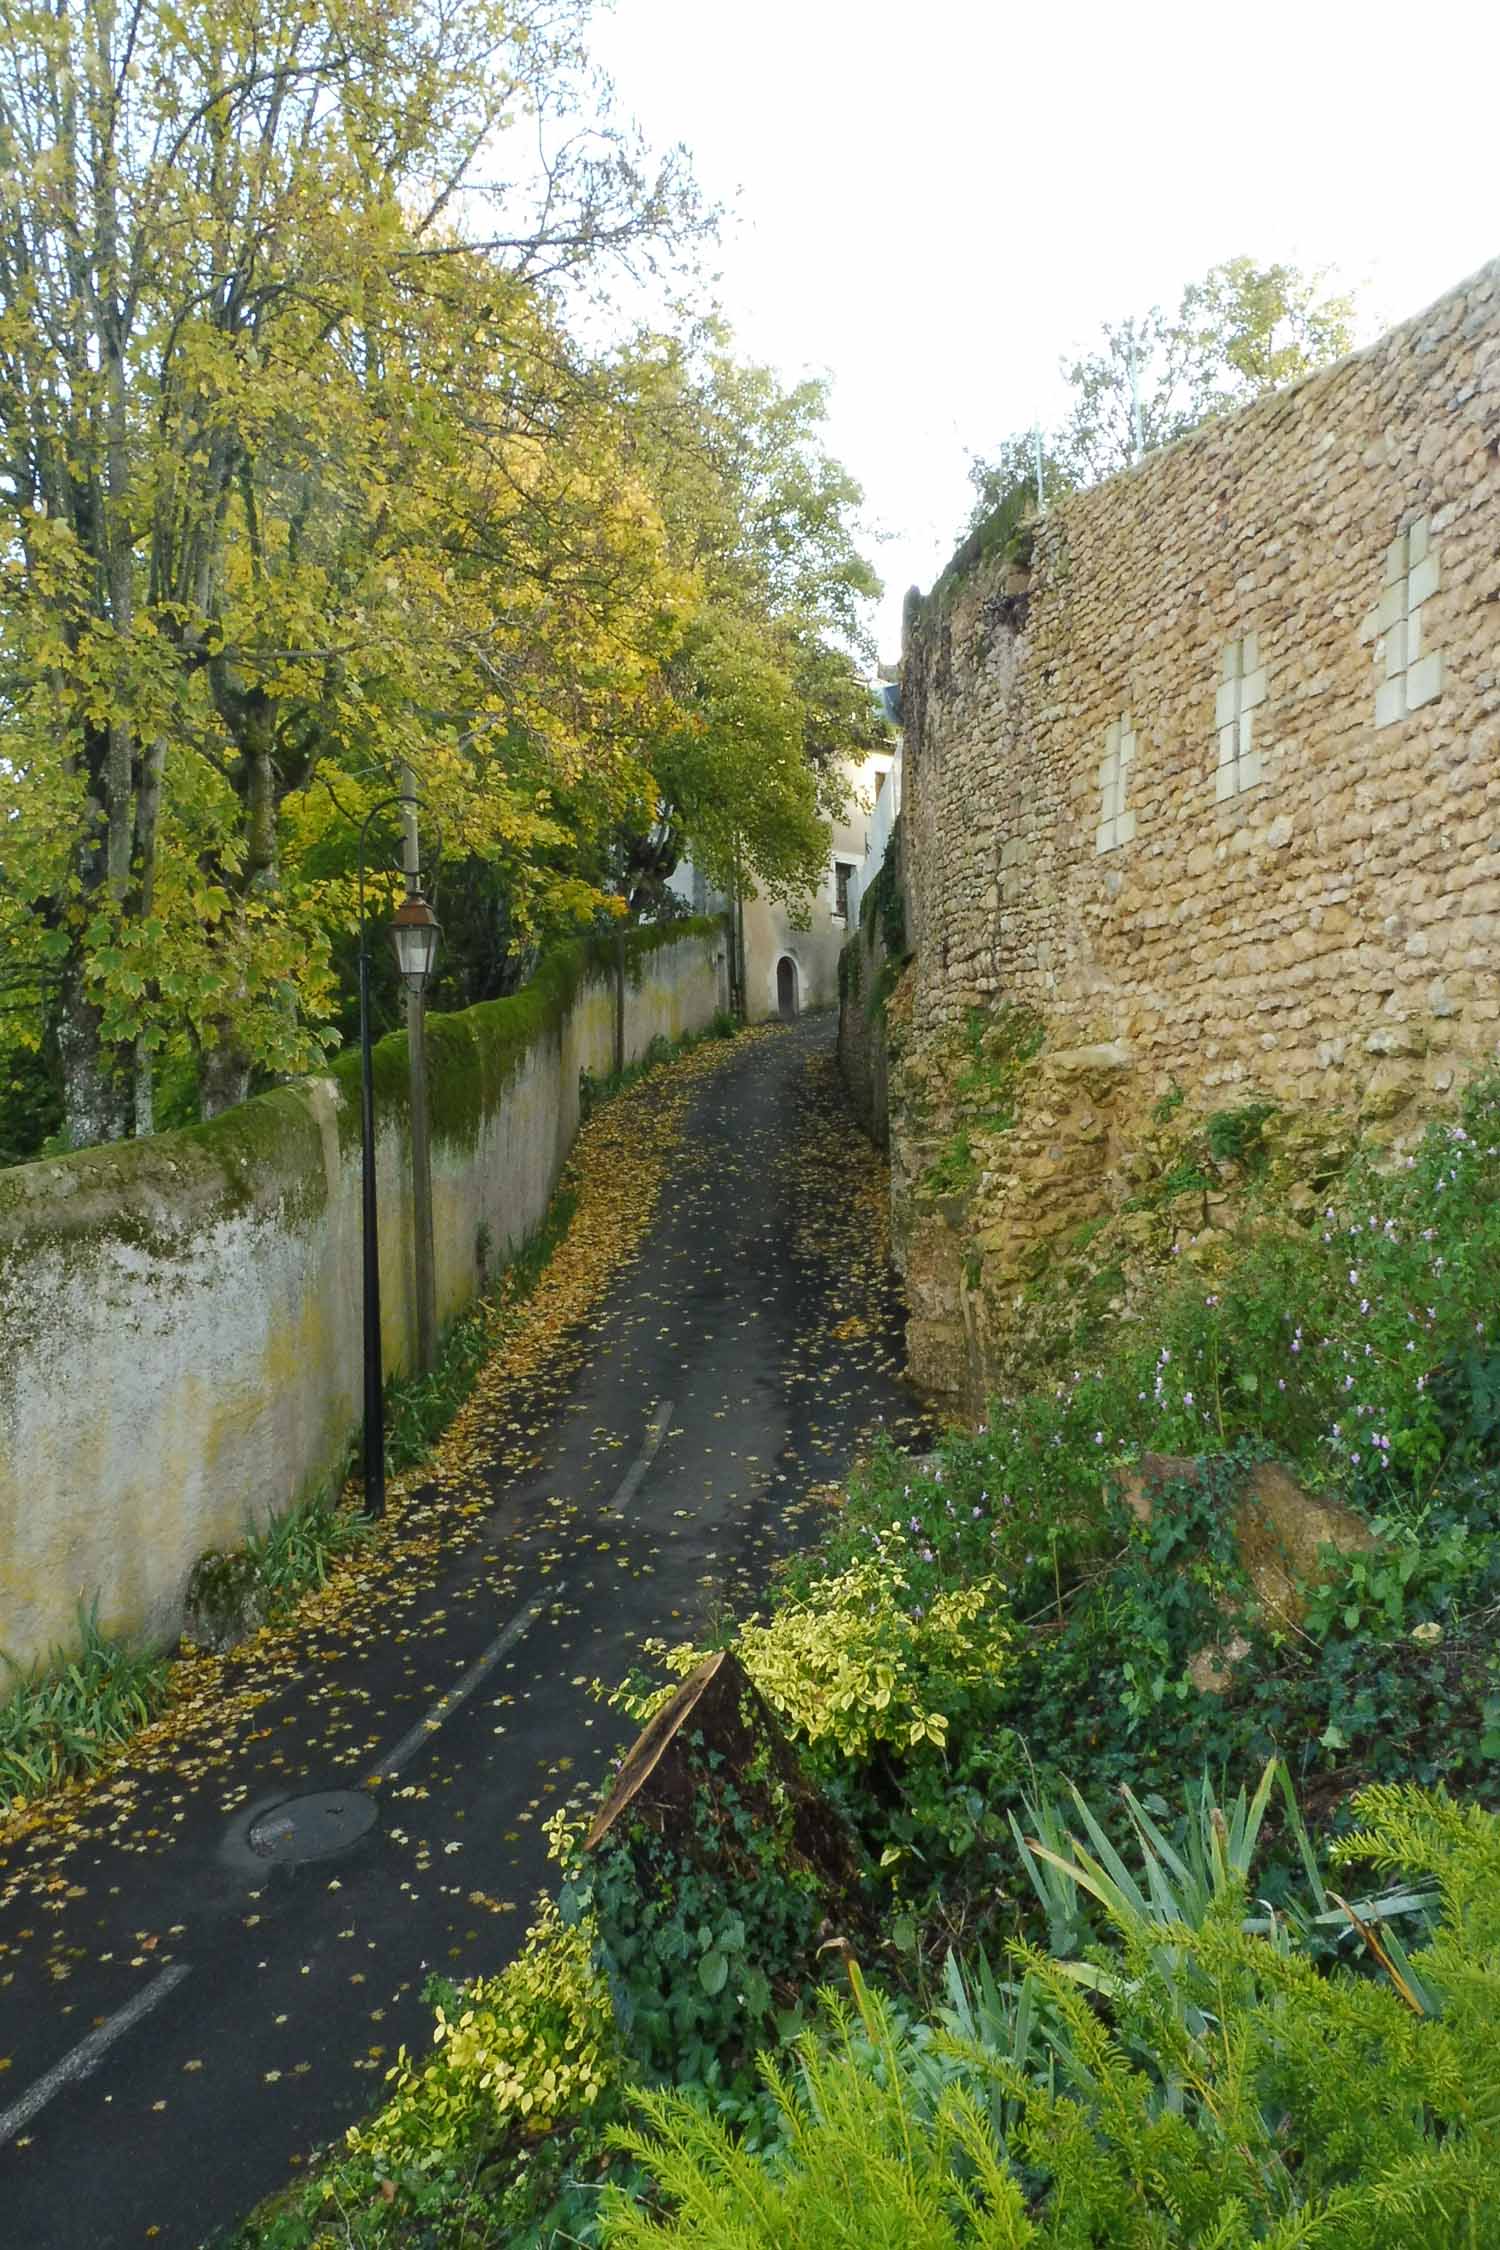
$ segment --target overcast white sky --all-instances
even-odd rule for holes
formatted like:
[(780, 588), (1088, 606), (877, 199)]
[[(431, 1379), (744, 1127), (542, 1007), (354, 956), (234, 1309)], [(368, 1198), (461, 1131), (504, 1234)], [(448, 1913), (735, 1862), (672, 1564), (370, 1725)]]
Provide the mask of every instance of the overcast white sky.
[(899, 654), (900, 600), (908, 583), (930, 584), (951, 551), (968, 510), (967, 458), (1035, 419), (1060, 419), (1059, 355), (1094, 338), (1102, 321), (1177, 298), (1183, 283), (1235, 253), (1334, 268), (1363, 298), (1366, 334), (1414, 312), (1500, 250), (1500, 14), (1492, 0), (1429, 0), (1425, 6), (1262, 0), (1256, 8), (1034, 0), (1027, 8), (892, 0), (622, 0), (596, 20), (593, 50), (653, 142), (685, 141), (706, 192), (736, 209), (721, 254), (720, 296), (744, 351), (793, 376), (814, 370), (832, 376), (831, 446), (863, 482), (887, 594), (877, 621), (882, 658)]

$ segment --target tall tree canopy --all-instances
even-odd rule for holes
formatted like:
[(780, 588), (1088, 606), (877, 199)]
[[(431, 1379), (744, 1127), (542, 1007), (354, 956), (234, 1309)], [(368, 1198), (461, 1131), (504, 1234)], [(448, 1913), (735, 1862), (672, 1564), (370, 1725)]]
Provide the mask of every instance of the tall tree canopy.
[[(1062, 363), (1072, 402), (1067, 422), (1048, 437), (1045, 475), (1049, 491), (1092, 484), (1132, 463), (1140, 451), (1167, 445), (1212, 416), (1228, 412), (1343, 355), (1352, 347), (1354, 311), (1349, 297), (1328, 292), (1327, 279), (1278, 262), (1263, 267), (1243, 255), (1223, 262), (1186, 287), (1174, 315), (1158, 306), (1104, 328), (1096, 349)], [(973, 462), (970, 474), (977, 494), (971, 525), (1034, 477), (1031, 437), (1023, 434), (1008, 439), (993, 458)]]
[(205, 1112), (241, 1097), (260, 1076), (312, 1064), (336, 1034), (338, 955), (352, 919), (357, 822), (410, 765), (484, 919), (509, 948), (619, 898), (617, 838), (657, 827), (710, 834), (734, 741), (796, 750), (751, 825), (779, 866), (788, 804), (817, 801), (817, 753), (857, 705), (846, 645), (871, 581), (848, 532), (858, 495), (817, 442), (822, 397), (733, 365), (726, 339), (589, 354), (568, 318), (569, 290), (608, 267), (679, 259), (704, 225), (680, 155), (655, 166), (596, 113), (581, 42), (588, 0), (486, 0), (439, 11), (392, 0), (76, 0), (57, 12), (0, 0), (0, 764), (8, 798), (0, 857), (0, 1049), (44, 1048), (73, 1144), (150, 1128), (162, 1076), (193, 1074)]

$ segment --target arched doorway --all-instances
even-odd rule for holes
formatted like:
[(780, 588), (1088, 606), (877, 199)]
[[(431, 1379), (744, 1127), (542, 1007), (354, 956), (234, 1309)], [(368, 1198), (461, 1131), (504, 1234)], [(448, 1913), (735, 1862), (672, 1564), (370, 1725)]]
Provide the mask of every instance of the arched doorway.
[(783, 955), (777, 964), (777, 998), (779, 1014), (783, 1020), (793, 1020), (798, 1014), (797, 968), (793, 958)]

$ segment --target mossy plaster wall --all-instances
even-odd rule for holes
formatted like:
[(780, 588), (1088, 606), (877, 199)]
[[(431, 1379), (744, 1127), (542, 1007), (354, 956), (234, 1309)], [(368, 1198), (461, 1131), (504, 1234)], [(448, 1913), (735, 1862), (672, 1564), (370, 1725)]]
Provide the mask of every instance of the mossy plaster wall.
[[(0, 1173), (0, 1648), (23, 1664), (75, 1639), (77, 1604), (96, 1600), (105, 1629), (154, 1640), (176, 1634), (191, 1565), (206, 1548), (231, 1545), (293, 1502), (339, 1462), (361, 1411), (360, 1179), (357, 1057), (341, 1057), (331, 1073), (276, 1089), (203, 1126)], [(605, 1075), (614, 1065), (615, 990), (608, 949), (578, 945), (552, 955), (524, 993), (430, 1023), (435, 1253), (440, 1322), (454, 1318), (542, 1220), (577, 1128), (579, 1070)], [(375, 1050), (383, 1351), (388, 1374), (411, 1366), (415, 1339), (405, 1038), (392, 1037)], [(627, 947), (624, 1023), (626, 1060), (639, 1059), (654, 1038), (704, 1028), (722, 1001), (719, 927), (696, 923), (634, 935)]]

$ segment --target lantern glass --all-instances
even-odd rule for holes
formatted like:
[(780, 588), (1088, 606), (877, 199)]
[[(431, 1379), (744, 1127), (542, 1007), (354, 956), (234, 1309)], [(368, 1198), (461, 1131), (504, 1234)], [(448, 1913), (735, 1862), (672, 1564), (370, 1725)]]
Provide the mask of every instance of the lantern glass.
[(421, 994), (430, 979), (435, 966), (440, 936), (440, 928), (427, 901), (420, 892), (412, 892), (397, 910), (390, 932), (399, 974), (410, 992)]

